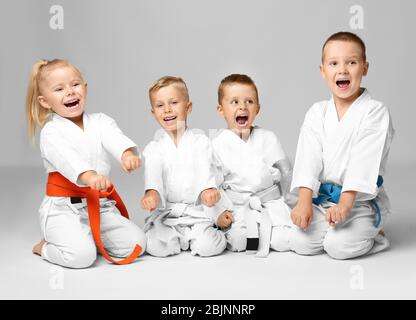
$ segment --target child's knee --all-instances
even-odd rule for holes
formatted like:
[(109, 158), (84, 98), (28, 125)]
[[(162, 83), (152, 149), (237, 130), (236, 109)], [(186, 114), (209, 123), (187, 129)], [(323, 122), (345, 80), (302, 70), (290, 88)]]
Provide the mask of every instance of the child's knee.
[(192, 254), (197, 255), (204, 257), (213, 256), (221, 254), (226, 248), (227, 242), (224, 234), (219, 230), (213, 228), (212, 232), (200, 234), (196, 238), (191, 240), (191, 244), (190, 245)]
[(270, 248), (276, 251), (282, 252), (291, 250), (290, 249), (290, 244), (289, 239), (290, 235), (291, 227), (287, 226), (274, 226), (272, 230), (271, 238), (270, 243)]
[(348, 252), (344, 239), (343, 240), (341, 236), (334, 235), (333, 233), (328, 233), (323, 243), (325, 252), (332, 258), (341, 260), (350, 258), (352, 257), (351, 252)]
[(342, 260), (354, 258), (362, 255), (368, 252), (371, 248), (374, 242), (373, 240), (369, 239), (356, 239), (353, 235), (346, 232), (339, 231), (337, 232), (333, 232), (329, 231), (324, 240), (323, 244), (325, 252), (333, 259)]
[[(125, 223), (116, 236), (117, 241), (112, 242), (106, 249), (109, 250), (109, 254), (116, 257), (123, 258), (127, 257), (135, 250), (137, 245), (142, 249), (140, 255), (144, 253), (146, 249), (147, 239), (146, 234), (136, 225), (132, 222), (128, 221), (128, 223)], [(108, 237), (114, 236), (116, 235), (112, 234)]]
[(140, 257), (146, 250), (147, 242), (147, 238), (145, 233), (137, 226), (134, 226), (136, 227), (132, 229), (130, 233), (130, 239), (131, 246), (130, 251), (132, 251), (135, 249), (136, 245), (139, 245), (141, 247), (142, 251), (140, 253)]
[(86, 268), (90, 267), (95, 261), (97, 257), (97, 250), (95, 245), (82, 245), (84, 246), (79, 246), (75, 248), (71, 248), (70, 252), (63, 253), (63, 259), (65, 262), (65, 267), (77, 269)]
[(167, 242), (162, 241), (153, 235), (152, 230), (149, 230), (146, 234), (147, 237), (146, 252), (153, 256), (160, 257), (167, 257), (167, 256), (179, 254), (181, 250), (179, 238), (175, 237)]
[(296, 227), (292, 227), (289, 241), (291, 250), (292, 250), (298, 254), (303, 255), (315, 255), (321, 253), (323, 250), (323, 239), (317, 235), (313, 234), (310, 232), (302, 230)]
[(242, 252), (240, 251), (245, 251), (247, 246), (247, 242), (246, 229), (244, 228), (232, 228), (226, 233), (227, 243), (227, 249), (231, 251)]

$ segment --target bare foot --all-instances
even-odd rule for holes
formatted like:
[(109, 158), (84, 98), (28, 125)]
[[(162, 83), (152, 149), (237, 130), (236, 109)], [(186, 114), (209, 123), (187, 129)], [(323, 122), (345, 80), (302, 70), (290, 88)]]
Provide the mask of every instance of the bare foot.
[(37, 255), (41, 256), (41, 252), (43, 247), (46, 242), (45, 239), (42, 239), (40, 242), (33, 247), (32, 252)]

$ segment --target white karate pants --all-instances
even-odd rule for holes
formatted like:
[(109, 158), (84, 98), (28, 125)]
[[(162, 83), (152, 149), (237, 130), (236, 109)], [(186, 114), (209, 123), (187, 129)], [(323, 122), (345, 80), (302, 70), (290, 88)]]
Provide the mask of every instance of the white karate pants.
[[(41, 228), (46, 242), (42, 249), (41, 256), (46, 260), (55, 264), (70, 268), (86, 268), (92, 265), (96, 259), (97, 255), (97, 250), (89, 224), (88, 215), (85, 198), (82, 203), (72, 204), (69, 197), (53, 197), (45, 196), (40, 209), (40, 218)], [(100, 199), (101, 213), (101, 238), (104, 246), (110, 256), (118, 258), (124, 258), (130, 255), (137, 243), (145, 252), (146, 247), (146, 237), (143, 231), (139, 227), (129, 220), (123, 217), (115, 206), (115, 202), (107, 199)]]
[(329, 256), (335, 259), (349, 259), (381, 251), (389, 247), (389, 243), (386, 237), (379, 235), (379, 232), (385, 224), (386, 220), (386, 215), (382, 215), (381, 223), (379, 227), (375, 228), (376, 218), (375, 210), (369, 201), (368, 202), (356, 203), (346, 220), (332, 227), (325, 219), (326, 209), (333, 205), (329, 203), (320, 206), (313, 205), (313, 219), (311, 224), (305, 232), (296, 226), (280, 226), (274, 227), (271, 242), (271, 248), (278, 251), (286, 251), (291, 250), (303, 255), (313, 255), (321, 253), (325, 251)]
[(147, 239), (147, 252), (153, 256), (162, 257), (179, 254), (181, 250), (185, 251), (189, 249), (191, 250), (191, 254), (203, 257), (213, 256), (221, 254), (226, 249), (226, 240), (223, 232), (215, 227), (211, 222), (196, 222), (195, 224), (189, 225), (180, 225), (170, 226), (174, 229), (176, 236), (172, 237), (167, 242), (160, 239), (158, 235), (161, 233), (161, 230), (157, 230), (157, 225), (153, 225), (146, 233)]

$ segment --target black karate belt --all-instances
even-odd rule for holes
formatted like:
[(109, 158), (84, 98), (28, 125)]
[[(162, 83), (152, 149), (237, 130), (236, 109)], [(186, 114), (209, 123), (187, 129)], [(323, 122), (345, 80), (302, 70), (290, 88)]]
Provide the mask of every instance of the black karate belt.
[(259, 246), (259, 238), (247, 238), (247, 241), (246, 250), (253, 251), (257, 251)]
[(71, 197), (70, 200), (71, 204), (83, 203), (82, 202), (82, 198), (80, 197)]

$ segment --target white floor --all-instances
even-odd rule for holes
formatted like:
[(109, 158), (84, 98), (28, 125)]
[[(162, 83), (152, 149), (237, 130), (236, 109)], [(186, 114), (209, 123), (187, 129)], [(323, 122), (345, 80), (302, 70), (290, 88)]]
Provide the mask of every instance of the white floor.
[[(44, 190), (45, 177), (41, 169), (22, 169), (0, 168), (1, 181), (0, 226), (0, 299), (254, 299), (416, 299), (416, 208), (412, 182), (416, 180), (416, 166), (393, 166), (385, 180), (386, 185), (396, 212), (391, 218), (385, 231), (392, 245), (388, 251), (372, 256), (346, 261), (335, 261), (324, 255), (305, 257), (290, 253), (272, 252), (268, 258), (263, 259), (241, 253), (226, 253), (218, 257), (206, 258), (195, 257), (186, 252), (174, 257), (162, 259), (145, 255), (133, 264), (125, 266), (110, 265), (101, 256), (92, 268), (83, 270), (64, 269), (50, 264), (31, 253), (32, 245), (41, 238), (37, 212)], [(138, 210), (138, 200), (142, 190), (142, 173), (126, 176), (114, 172), (113, 178), (130, 211), (133, 220), (141, 226), (145, 213)]]

